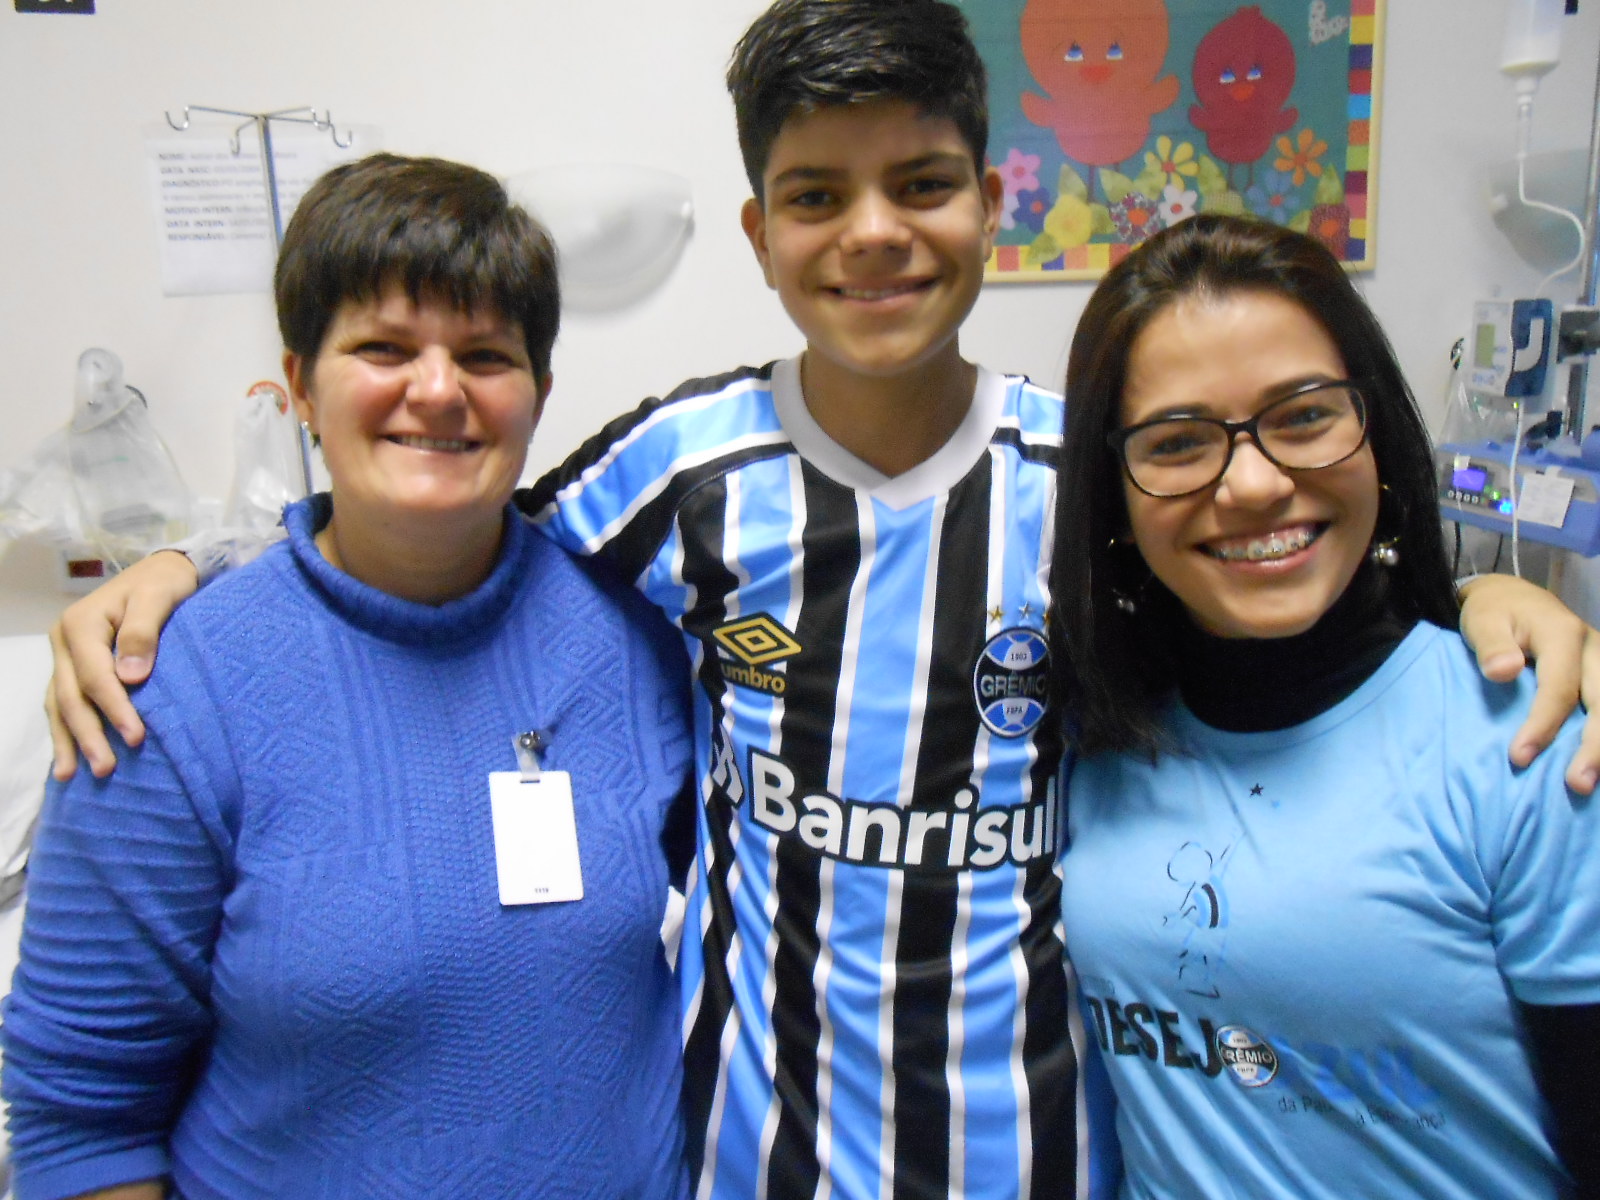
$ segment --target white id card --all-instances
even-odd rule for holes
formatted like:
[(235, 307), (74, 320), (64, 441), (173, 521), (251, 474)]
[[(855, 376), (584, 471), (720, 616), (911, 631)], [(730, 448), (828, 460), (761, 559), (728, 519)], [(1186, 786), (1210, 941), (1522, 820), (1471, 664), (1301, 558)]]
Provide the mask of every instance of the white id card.
[(526, 780), (517, 772), (492, 772), (489, 777), (494, 841), (500, 904), (507, 906), (582, 900), (583, 890), (570, 775), (563, 771), (544, 771), (534, 780)]

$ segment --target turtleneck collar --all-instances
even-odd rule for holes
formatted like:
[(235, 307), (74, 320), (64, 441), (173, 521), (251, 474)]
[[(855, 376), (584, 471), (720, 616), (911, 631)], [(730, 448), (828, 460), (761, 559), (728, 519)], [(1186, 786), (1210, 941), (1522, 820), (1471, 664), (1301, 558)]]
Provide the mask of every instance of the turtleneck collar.
[(490, 576), (469, 594), (437, 606), (405, 600), (371, 587), (329, 564), (313, 541), (332, 515), (331, 496), (321, 492), (289, 506), (283, 514), (291, 552), (301, 572), (334, 612), (348, 622), (384, 639), (410, 645), (427, 645), (471, 639), (490, 629), (507, 610), (529, 568), (528, 560), (539, 538), (508, 504), (504, 517), (504, 531), (498, 558)]
[(1269, 639), (1235, 639), (1213, 636), (1190, 624), (1176, 640), (1178, 688), (1185, 705), (1206, 725), (1232, 732), (1262, 732), (1294, 727), (1326, 711), (1351, 694), (1377, 670), (1404, 639), (1415, 622), (1397, 615), (1390, 604), (1383, 570), (1365, 561), (1345, 592), (1309, 631), (1289, 637)]

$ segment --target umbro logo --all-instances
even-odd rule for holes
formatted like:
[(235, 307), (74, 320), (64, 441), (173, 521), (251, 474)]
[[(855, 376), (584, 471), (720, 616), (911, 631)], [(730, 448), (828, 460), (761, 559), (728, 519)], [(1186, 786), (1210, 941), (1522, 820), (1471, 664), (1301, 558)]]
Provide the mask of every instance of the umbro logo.
[(800, 652), (802, 647), (782, 625), (766, 614), (759, 615), (722, 626), (714, 631), (713, 636), (725, 648), (746, 664), (756, 666), (788, 658)]
[(722, 661), (723, 675), (731, 682), (779, 697), (787, 689), (784, 675), (761, 670), (763, 666), (790, 658), (801, 652), (802, 648), (789, 631), (765, 613), (727, 624), (714, 630), (713, 638), (739, 662)]

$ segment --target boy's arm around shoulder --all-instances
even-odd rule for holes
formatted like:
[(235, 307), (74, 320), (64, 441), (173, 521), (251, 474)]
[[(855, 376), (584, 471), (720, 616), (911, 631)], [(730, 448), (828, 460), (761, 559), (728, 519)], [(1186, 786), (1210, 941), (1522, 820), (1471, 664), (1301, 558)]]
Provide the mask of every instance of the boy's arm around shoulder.
[(146, 679), (152, 668), (162, 629), (174, 610), (202, 584), (259, 556), (274, 540), (246, 530), (216, 530), (156, 552), (135, 563), (68, 608), (50, 632), (55, 672), (45, 700), (54, 751), (54, 776), (62, 781), (72, 776), (80, 751), (98, 778), (113, 771), (116, 760), (104, 728), (108, 722), (129, 746), (138, 746), (144, 737), (144, 726), (126, 690)]
[(134, 564), (69, 607), (49, 632), (55, 671), (45, 700), (54, 751), (54, 775), (59, 781), (73, 777), (80, 749), (96, 777), (105, 777), (117, 761), (103, 722), (109, 722), (124, 744), (137, 747), (144, 738), (144, 726), (126, 690), (149, 677), (162, 628), (177, 606), (197, 589), (198, 578), (191, 560), (181, 553), (162, 550)]
[(1541, 754), (1581, 699), (1590, 714), (1582, 734), (1565, 761), (1567, 783), (1580, 794), (1593, 792), (1600, 777), (1600, 632), (1594, 630), (1545, 589), (1509, 575), (1482, 575), (1462, 585), (1461, 634), (1475, 652), (1484, 677), (1504, 683), (1516, 677), (1531, 659), (1537, 672), (1538, 692), (1509, 748), (1510, 760), (1521, 766)]
[(1542, 1005), (1600, 1004), (1600, 798), (1576, 792), (1563, 777), (1564, 764), (1576, 750), (1584, 731), (1581, 715), (1573, 714), (1559, 727), (1548, 751), (1523, 767), (1510, 762), (1505, 750), (1535, 699), (1531, 670), (1502, 685), (1482, 678), (1466, 647), (1451, 647), (1430, 704), (1440, 706), (1439, 735), (1443, 756), (1445, 793), (1466, 852), (1479, 870), (1500, 969), (1519, 1002)]

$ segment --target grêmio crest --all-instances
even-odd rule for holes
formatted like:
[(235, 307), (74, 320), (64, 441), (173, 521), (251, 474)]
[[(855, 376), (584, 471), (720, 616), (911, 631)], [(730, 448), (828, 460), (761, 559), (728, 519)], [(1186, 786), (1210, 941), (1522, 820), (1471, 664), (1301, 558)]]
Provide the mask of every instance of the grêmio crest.
[(991, 638), (980, 653), (973, 675), (974, 698), (981, 721), (995, 735), (1005, 738), (1018, 738), (1030, 733), (1042, 721), (1048, 706), (1050, 683), (1049, 650), (1046, 638), (1041, 630), (1019, 626), (1006, 629)]

